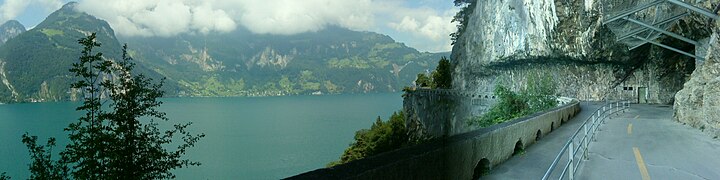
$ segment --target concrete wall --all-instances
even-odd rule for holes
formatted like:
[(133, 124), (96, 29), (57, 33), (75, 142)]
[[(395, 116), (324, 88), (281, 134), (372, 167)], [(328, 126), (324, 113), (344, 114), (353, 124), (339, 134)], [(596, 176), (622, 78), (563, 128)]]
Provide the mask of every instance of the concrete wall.
[(404, 94), (403, 109), (405, 112), (406, 126), (414, 139), (424, 139), (446, 137), (470, 131), (476, 129), (474, 126), (468, 126), (467, 121), (469, 117), (477, 116), (482, 114), (497, 102), (492, 92), (470, 93), (464, 93), (453, 90), (444, 90), (418, 89)]
[(486, 159), (490, 167), (501, 163), (511, 157), (519, 140), (522, 144), (522, 149), (535, 142), (538, 129), (542, 137), (574, 116), (580, 109), (579, 102), (575, 101), (553, 109), (489, 127), (460, 134), (432, 142), (397, 150), (330, 168), (319, 169), (291, 177), (289, 179), (472, 179), (476, 167), (481, 160)]

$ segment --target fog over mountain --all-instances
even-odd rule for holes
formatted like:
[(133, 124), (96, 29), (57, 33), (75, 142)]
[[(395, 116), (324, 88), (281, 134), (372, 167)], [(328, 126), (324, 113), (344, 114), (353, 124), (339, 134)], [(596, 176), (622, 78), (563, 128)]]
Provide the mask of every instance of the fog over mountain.
[[(347, 1), (325, 0), (209, 0), (202, 1), (190, 0), (78, 0), (78, 9), (108, 22), (115, 30), (118, 36), (165, 37), (187, 34), (227, 33), (239, 28), (244, 28), (256, 34), (289, 35), (307, 32), (315, 32), (331, 26), (344, 27), (352, 30), (377, 32), (388, 35), (421, 51), (442, 52), (450, 50), (450, 41), (448, 34), (455, 32), (456, 25), (450, 21), (459, 9), (452, 6), (451, 2), (440, 0), (393, 0), (383, 1), (365, 0)], [(46, 16), (71, 0), (6, 0), (0, 3), (0, 22), (16, 18), (29, 27), (33, 27)]]
[[(155, 35), (115, 36), (119, 33), (109, 22), (80, 10), (82, 3), (69, 3), (48, 17), (33, 29), (21, 34), (0, 48), (0, 83), (0, 102), (54, 101), (76, 99), (78, 95), (68, 87), (73, 80), (67, 70), (77, 58), (80, 49), (76, 40), (94, 32), (98, 34), (98, 39), (104, 46), (98, 50), (107, 58), (119, 59), (121, 44), (128, 43), (130, 55), (137, 60), (138, 66), (136, 70), (156, 79), (167, 78), (165, 89), (170, 96), (271, 96), (319, 93), (323, 94), (385, 92), (398, 92), (405, 86), (410, 86), (417, 73), (429, 71), (434, 68), (441, 56), (449, 56), (448, 52), (440, 53), (420, 52), (385, 35), (367, 31), (354, 31), (338, 25), (329, 25), (321, 29), (288, 35), (263, 33), (259, 34), (241, 25), (227, 32), (220, 32), (199, 28), (188, 27), (190, 31), (168, 36)], [(151, 32), (172, 32), (165, 29)]]

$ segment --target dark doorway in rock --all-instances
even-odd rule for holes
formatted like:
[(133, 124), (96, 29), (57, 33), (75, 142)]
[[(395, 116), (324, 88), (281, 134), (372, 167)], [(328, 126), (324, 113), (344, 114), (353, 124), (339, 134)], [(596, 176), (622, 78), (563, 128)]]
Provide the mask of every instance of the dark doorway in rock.
[(524, 147), (522, 142), (523, 141), (519, 139), (516, 143), (514, 148), (513, 157), (514, 155), (523, 154), (524, 152)]
[(539, 141), (540, 139), (541, 137), (542, 139), (542, 134), (541, 130), (538, 130), (536, 134), (536, 136), (535, 141)]
[(638, 87), (638, 96), (637, 94), (638, 99), (638, 103), (644, 104), (649, 102), (647, 100), (648, 95), (647, 88), (645, 87)]
[(489, 173), (490, 169), (490, 163), (488, 159), (486, 158), (484, 158), (479, 161), (474, 169), (473, 176), (472, 180), (478, 179), (482, 176), (486, 175)]

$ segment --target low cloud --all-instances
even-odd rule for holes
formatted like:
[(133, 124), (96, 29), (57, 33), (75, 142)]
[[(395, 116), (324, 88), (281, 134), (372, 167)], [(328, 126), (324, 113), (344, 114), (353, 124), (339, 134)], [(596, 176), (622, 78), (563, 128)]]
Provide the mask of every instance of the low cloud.
[(239, 19), (244, 26), (256, 33), (283, 34), (293, 34), (311, 31), (317, 31), (329, 25), (335, 25), (345, 27), (352, 29), (366, 29), (373, 25), (372, 3), (368, 0), (355, 0), (349, 1), (327, 0), (249, 0), (242, 3), (242, 12), (239, 12)]
[(183, 33), (193, 33), (228, 32), (236, 29), (239, 24), (257, 34), (293, 34), (319, 30), (329, 25), (336, 25), (354, 29), (367, 29), (372, 23), (371, 4), (369, 0), (348, 1), (326, 0), (247, 0), (243, 1), (225, 0), (208, 0), (204, 1), (192, 0), (159, 0), (155, 1), (141, 0), (82, 0), (78, 9), (108, 21), (120, 35), (131, 36), (172, 36)]
[(429, 43), (425, 45), (424, 49), (435, 52), (442, 51), (449, 51), (451, 48), (449, 34), (450, 34), (456, 31), (456, 23), (450, 23), (457, 11), (457, 9), (452, 9), (441, 13), (431, 9), (418, 9), (420, 10), (407, 9), (408, 13), (398, 14), (401, 18), (397, 21), (388, 23), (388, 26), (396, 30), (397, 31), (409, 33), (416, 37), (424, 38), (430, 41), (433, 45)]
[(235, 22), (224, 10), (214, 7), (212, 3), (195, 1), (161, 0), (156, 1), (140, 0), (119, 0), (115, 1), (101, 0), (84, 0), (78, 5), (78, 9), (108, 21), (113, 27), (119, 35), (130, 36), (161, 36), (165, 37), (177, 35), (183, 33), (208, 33), (212, 31), (223, 32), (228, 32), (233, 30), (237, 27)]
[[(449, 34), (455, 31), (455, 26), (449, 22), (456, 11), (443, 12), (427, 7), (406, 7), (411, 0), (272, 0), (139, 0), (80, 0), (78, 9), (108, 21), (118, 34), (122, 36), (172, 36), (185, 33), (198, 33), (205, 34), (213, 32), (229, 32), (239, 28), (246, 28), (256, 34), (275, 34), (288, 35), (306, 32), (312, 32), (320, 30), (328, 26), (339, 26), (355, 30), (393, 30), (414, 35), (413, 39), (406, 40), (409, 45), (419, 48), (424, 51), (446, 51), (450, 49)], [(433, 43), (433, 47), (424, 46), (420, 47), (416, 44)], [(443, 43), (442, 47), (436, 47)]]

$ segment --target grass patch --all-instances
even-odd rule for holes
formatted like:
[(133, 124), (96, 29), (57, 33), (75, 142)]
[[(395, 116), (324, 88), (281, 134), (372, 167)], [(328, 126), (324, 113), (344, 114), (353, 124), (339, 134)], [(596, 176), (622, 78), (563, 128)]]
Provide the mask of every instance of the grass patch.
[(64, 35), (64, 32), (60, 30), (54, 29), (44, 29), (40, 30), (42, 33), (49, 37), (55, 36), (56, 35), (60, 35), (60, 36)]

